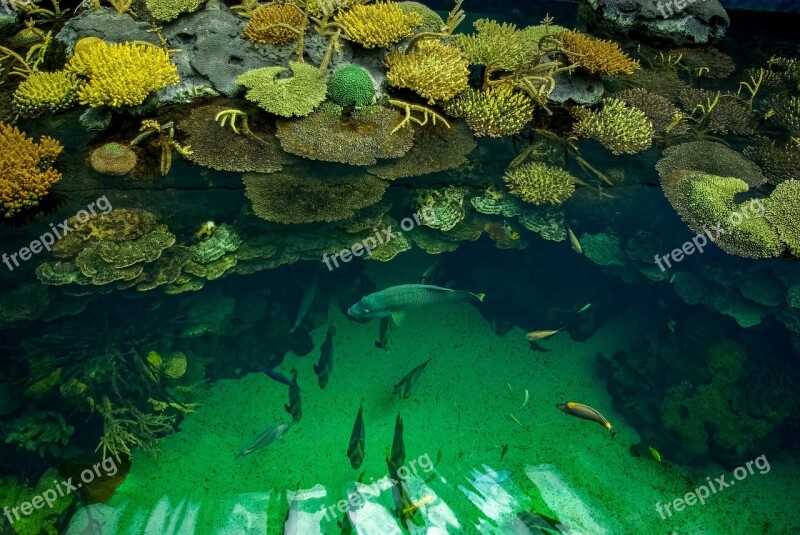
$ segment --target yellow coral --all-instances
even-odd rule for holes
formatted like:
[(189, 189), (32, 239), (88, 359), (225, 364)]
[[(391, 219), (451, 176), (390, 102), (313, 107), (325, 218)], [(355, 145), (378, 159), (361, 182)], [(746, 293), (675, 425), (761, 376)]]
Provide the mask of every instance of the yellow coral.
[(644, 112), (636, 108), (630, 107), (621, 100), (616, 98), (606, 100), (601, 110), (591, 111), (582, 108), (573, 110), (579, 121), (574, 125), (574, 132), (578, 137), (595, 139), (611, 150), (613, 154), (632, 154), (645, 150), (650, 147), (655, 133), (653, 125)]
[(370, 5), (356, 5), (344, 12), (338, 13), (334, 20), (344, 28), (349, 39), (367, 48), (386, 47), (412, 35), (414, 28), (422, 24), (422, 17), (416, 12), (404, 12), (395, 2), (380, 2)]
[(561, 204), (571, 196), (575, 189), (576, 179), (568, 172), (557, 167), (553, 167), (540, 162), (532, 162), (507, 170), (504, 179), (511, 193), (527, 202), (537, 205), (548, 204)]
[(462, 118), (469, 124), (476, 136), (502, 137), (517, 134), (532, 118), (535, 103), (526, 95), (516, 91), (506, 85), (501, 85), (482, 91), (468, 89), (456, 98), (445, 105), (445, 111), (452, 116)]
[(290, 4), (265, 4), (256, 9), (253, 13), (243, 33), (243, 37), (252, 42), (266, 44), (283, 45), (296, 41), (305, 25), (305, 14), (297, 7)]
[(394, 52), (388, 55), (385, 61), (388, 68), (387, 77), (391, 85), (410, 89), (427, 99), (429, 104), (434, 104), (437, 100), (442, 101), (450, 100), (468, 87), (469, 75), (469, 62), (456, 47), (443, 44), (437, 40), (429, 39), (419, 43), (411, 53)]
[(557, 33), (556, 38), (561, 41), (567, 55), (571, 61), (578, 64), (588, 72), (615, 75), (626, 74), (631, 76), (639, 67), (639, 63), (626, 55), (615, 42), (598, 39), (574, 30)]
[(38, 145), (16, 128), (0, 122), (0, 209), (7, 218), (29, 207), (36, 206), (41, 198), (45, 196), (53, 185), (61, 180), (61, 173), (49, 167), (62, 150), (62, 146), (54, 138), (42, 137)]
[(79, 86), (79, 82), (73, 73), (66, 71), (56, 72), (37, 72), (31, 75), (20, 84), (13, 95), (14, 106), (22, 116), (33, 117), (48, 113), (57, 113), (67, 110), (74, 104)]
[(81, 87), (78, 93), (80, 103), (95, 107), (106, 105), (111, 107), (132, 106), (141, 104), (150, 93), (179, 82), (177, 68), (171, 61), (167, 51), (152, 45), (141, 43), (128, 43), (109, 44), (96, 42), (88, 47), (83, 47), (72, 57), (67, 66), (70, 71), (88, 78), (88, 82)]

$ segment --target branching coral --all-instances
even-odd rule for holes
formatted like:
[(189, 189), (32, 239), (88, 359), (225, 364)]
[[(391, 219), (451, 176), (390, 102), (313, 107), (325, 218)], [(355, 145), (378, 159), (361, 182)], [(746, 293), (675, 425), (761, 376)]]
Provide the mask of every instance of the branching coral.
[(578, 118), (573, 128), (574, 133), (579, 137), (595, 139), (611, 150), (613, 154), (632, 154), (645, 150), (650, 147), (655, 133), (653, 124), (642, 110), (628, 106), (623, 100), (612, 98), (604, 101), (603, 107), (599, 110), (591, 111), (580, 108), (573, 111)]
[(623, 87), (630, 88), (641, 88), (668, 98), (673, 101), (681, 91), (690, 86), (672, 69), (654, 69), (642, 68), (635, 71), (633, 75), (620, 77), (619, 81)]
[(302, 117), (308, 115), (321, 103), (325, 100), (327, 91), (326, 81), (316, 68), (305, 63), (295, 62), (290, 62), (290, 67), (294, 76), (286, 78), (279, 78), (287, 69), (283, 67), (265, 67), (249, 71), (238, 78), (237, 83), (247, 88), (246, 98), (255, 103), (268, 112), (285, 117), (297, 116)]
[(422, 20), (419, 30), (423, 32), (441, 32), (445, 22), (437, 13), (424, 4), (414, 1), (401, 1), (397, 4), (405, 13), (413, 12), (419, 14)]
[(252, 42), (265, 44), (284, 45), (296, 41), (304, 30), (306, 21), (305, 15), (301, 9), (291, 4), (281, 4), (271, 3), (262, 5), (253, 12), (242, 36)]
[(513, 135), (521, 131), (532, 118), (534, 109), (534, 103), (528, 96), (507, 86), (497, 86), (484, 91), (468, 89), (452, 100), (445, 104), (445, 111), (451, 116), (464, 119), (472, 129), (476, 136), (500, 137)]
[(612, 75), (631, 75), (639, 68), (639, 64), (622, 51), (617, 43), (598, 39), (574, 30), (557, 33), (556, 38), (561, 41), (567, 56), (573, 63), (577, 63), (582, 68), (591, 73), (596, 73)]
[(157, 440), (171, 432), (174, 418), (166, 415), (146, 413), (140, 410), (134, 404), (128, 404), (121, 406), (114, 406), (106, 396), (96, 407), (104, 421), (103, 434), (96, 450), (102, 450), (102, 457), (112, 456), (120, 463), (122, 456), (130, 458), (132, 454), (131, 448), (137, 447), (153, 456), (157, 451)]
[(730, 56), (713, 47), (703, 47), (699, 48), (681, 48), (672, 50), (668, 53), (675, 58), (680, 57), (679, 63), (689, 69), (693, 74), (698, 75), (702, 71), (702, 76), (709, 78), (713, 78), (720, 79), (729, 77), (736, 69), (736, 65)]
[(429, 105), (439, 101), (448, 101), (468, 88), (469, 76), (469, 63), (456, 47), (443, 44), (437, 40), (429, 39), (421, 41), (410, 53), (395, 52), (388, 55), (384, 62), (388, 68), (387, 79), (391, 85), (410, 89), (428, 100)]
[(9, 427), (12, 428), (6, 433), (5, 444), (16, 444), (19, 448), (38, 453), (43, 457), (47, 455), (57, 456), (68, 445), (70, 438), (74, 432), (74, 427), (69, 425), (60, 413), (55, 411), (35, 410), (28, 410), (19, 418), (15, 419)]
[(339, 221), (353, 216), (357, 210), (376, 204), (381, 200), (388, 183), (370, 175), (352, 173), (336, 177), (315, 178), (293, 169), (268, 175), (248, 173), (244, 175), (246, 195), (252, 202), (253, 210), (257, 216), (268, 221), (284, 224), (290, 224)]
[(27, 208), (38, 205), (40, 199), (47, 195), (51, 187), (61, 180), (61, 174), (50, 166), (62, 150), (62, 146), (51, 137), (42, 137), (38, 144), (14, 127), (0, 122), (0, 195), (0, 211), (8, 218)]
[[(161, 21), (168, 22), (176, 18), (183, 13), (190, 13), (196, 11), (202, 5), (205, 0), (146, 0), (146, 5), (153, 17)], [(131, 0), (127, 0), (129, 6)]]
[(55, 114), (66, 110), (72, 107), (76, 100), (79, 84), (77, 77), (73, 73), (66, 71), (58, 71), (56, 72), (37, 72), (31, 75), (20, 84), (13, 95), (13, 103), (16, 110), (22, 115), (28, 117), (34, 117), (46, 114)]
[(136, 167), (138, 159), (136, 154), (133, 150), (126, 146), (118, 143), (107, 143), (91, 151), (89, 160), (91, 165), (94, 170), (102, 174), (123, 176), (128, 174)]
[(768, 104), (770, 107), (769, 118), (778, 125), (794, 134), (800, 133), (800, 97), (791, 95), (782, 94), (769, 99)]
[(413, 142), (413, 132), (405, 127), (392, 135), (393, 128), (402, 120), (402, 115), (396, 111), (378, 106), (370, 106), (358, 109), (348, 116), (343, 116), (341, 107), (326, 101), (318, 110), (307, 117), (291, 121), (279, 121), (277, 134), (283, 148), (287, 152), (315, 160), (345, 163), (353, 165), (373, 165), (381, 158), (397, 158), (407, 153)]
[(720, 143), (699, 141), (680, 144), (665, 150), (662, 159), (657, 162), (656, 168), (662, 180), (667, 179), (670, 175), (689, 172), (728, 177), (734, 177), (742, 180), (750, 186), (760, 186), (766, 182), (766, 178), (755, 164), (732, 149)]
[(788, 180), (779, 184), (765, 201), (766, 207), (765, 217), (777, 231), (781, 239), (788, 247), (792, 255), (800, 258), (800, 180)]
[(679, 93), (679, 98), (684, 108), (691, 114), (702, 112), (702, 126), (715, 133), (722, 134), (730, 133), (744, 135), (750, 135), (755, 131), (749, 105), (732, 95), (723, 95), (710, 91), (692, 88), (686, 88)]
[(778, 146), (774, 140), (764, 137), (757, 137), (753, 144), (744, 149), (743, 154), (758, 165), (771, 183), (775, 184), (800, 177), (800, 152), (797, 147), (792, 145)]
[(334, 20), (345, 30), (347, 38), (366, 48), (386, 47), (412, 35), (414, 28), (421, 25), (423, 20), (419, 14), (413, 11), (406, 12), (393, 2), (379, 2), (371, 5), (356, 5), (345, 11), (336, 14)]
[(672, 134), (681, 134), (687, 132), (687, 124), (681, 123), (670, 129), (673, 124), (675, 116), (679, 111), (670, 99), (642, 88), (624, 90), (614, 94), (614, 97), (624, 102), (629, 106), (636, 108), (644, 112), (648, 118), (653, 124), (656, 135), (663, 136), (667, 134), (668, 128)]
[(80, 76), (88, 78), (88, 82), (82, 85), (78, 92), (79, 103), (94, 107), (105, 106), (116, 107), (140, 105), (150, 93), (179, 82), (177, 68), (171, 61), (167, 51), (152, 45), (140, 43), (121, 43), (109, 44), (98, 42), (77, 52), (68, 63), (67, 68)]
[[(455, 35), (452, 40), (452, 44), (460, 48), (471, 64), (485, 66), (491, 70), (514, 71), (522, 65), (539, 55), (539, 41), (543, 36), (541, 31), (531, 31), (519, 30), (515, 25), (507, 23), (500, 23), (486, 18), (475, 21), (474, 26), (477, 32), (471, 35)], [(549, 31), (556, 32), (560, 28), (551, 26)]]
[(568, 171), (538, 162), (531, 162), (507, 170), (504, 180), (512, 194), (534, 205), (551, 204), (561, 204), (571, 196), (575, 189), (576, 179)]
[(345, 107), (353, 105), (360, 107), (366, 106), (372, 104), (375, 99), (375, 90), (371, 76), (364, 68), (356, 65), (347, 65), (339, 68), (330, 75), (327, 84), (327, 90), (328, 98), (336, 104)]

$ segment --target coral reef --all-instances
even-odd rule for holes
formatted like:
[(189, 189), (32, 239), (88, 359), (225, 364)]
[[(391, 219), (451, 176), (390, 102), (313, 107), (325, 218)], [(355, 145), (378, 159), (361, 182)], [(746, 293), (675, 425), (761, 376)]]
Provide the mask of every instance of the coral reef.
[(800, 134), (800, 97), (792, 95), (783, 94), (769, 98), (767, 104), (771, 109), (770, 120), (793, 134)]
[(244, 175), (246, 195), (251, 201), (254, 213), (259, 217), (268, 221), (283, 224), (290, 224), (339, 221), (352, 217), (358, 210), (379, 203), (389, 183), (369, 175), (356, 172), (342, 173), (332, 176), (316, 178), (293, 169), (266, 175), (250, 173)]
[(726, 177), (734, 177), (742, 180), (750, 186), (759, 186), (767, 182), (766, 178), (755, 164), (737, 152), (723, 144), (709, 141), (697, 141), (676, 145), (665, 150), (662, 157), (656, 164), (656, 168), (662, 180), (666, 180), (671, 175), (689, 172), (694, 172)]
[(390, 84), (396, 87), (407, 88), (428, 100), (428, 104), (449, 100), (468, 88), (469, 74), (469, 63), (462, 55), (458, 48), (443, 44), (436, 40), (429, 39), (421, 41), (411, 52), (393, 52), (386, 57), (385, 62), (388, 69), (387, 78)]
[(744, 149), (743, 155), (757, 164), (772, 184), (778, 184), (784, 181), (800, 177), (800, 152), (796, 145), (780, 146), (773, 140), (759, 135), (752, 144)]
[(632, 75), (639, 67), (638, 62), (632, 59), (620, 49), (619, 45), (612, 41), (601, 40), (574, 30), (557, 33), (555, 37), (561, 42), (568, 58), (583, 69), (591, 73), (614, 75)]
[(676, 136), (687, 132), (688, 126), (682, 122), (673, 126), (673, 120), (679, 111), (669, 98), (642, 88), (624, 90), (614, 94), (614, 98), (619, 99), (629, 106), (641, 110), (652, 123), (656, 136), (665, 136), (669, 131)]
[(443, 27), (445, 26), (445, 22), (437, 13), (427, 6), (421, 3), (414, 1), (401, 1), (396, 4), (406, 13), (413, 12), (419, 15), (422, 21), (418, 29), (421, 32), (433, 32), (431, 33), (441, 32)]
[(415, 12), (403, 10), (396, 2), (379, 2), (374, 4), (366, 5), (357, 4), (347, 10), (336, 14), (334, 20), (344, 28), (347, 38), (359, 44), (365, 48), (387, 47), (404, 39), (411, 36), (414, 28), (420, 26), (423, 21), (422, 16)]
[(172, 63), (168, 52), (158, 47), (142, 43), (123, 43), (107, 44), (103, 42), (95, 42), (90, 47), (80, 47), (67, 64), (67, 69), (89, 80), (78, 89), (78, 102), (92, 107), (107, 106), (113, 107), (132, 106), (141, 104), (150, 93), (178, 83), (177, 67)]
[(521, 131), (532, 118), (534, 109), (534, 102), (524, 94), (504, 85), (492, 88), (486, 91), (468, 89), (452, 100), (445, 104), (445, 111), (451, 116), (464, 119), (472, 129), (476, 136), (500, 137), (513, 135)]
[(148, 10), (156, 20), (167, 22), (171, 21), (184, 13), (190, 13), (195, 11), (202, 5), (205, 0), (146, 0), (145, 2)]
[(256, 43), (279, 45), (284, 45), (296, 41), (302, 33), (305, 26), (305, 15), (301, 9), (289, 3), (282, 4), (278, 3), (263, 4), (253, 12), (243, 33), (243, 37), (249, 41)]
[(343, 107), (353, 106), (362, 107), (372, 104), (375, 99), (375, 90), (372, 79), (368, 71), (362, 67), (355, 65), (346, 65), (339, 68), (330, 75), (327, 84), (327, 94), (329, 99), (336, 104)]
[(285, 117), (301, 117), (309, 115), (317, 106), (325, 100), (327, 92), (327, 87), (325, 79), (316, 68), (305, 63), (295, 62), (290, 62), (290, 66), (293, 76), (285, 78), (279, 76), (285, 73), (287, 69), (283, 67), (264, 67), (250, 71), (242, 75), (237, 79), (237, 83), (247, 88), (246, 98), (268, 112)]
[(530, 162), (508, 169), (505, 174), (504, 180), (512, 194), (533, 205), (551, 204), (561, 204), (574, 193), (576, 180), (572, 175), (565, 170), (538, 162)]
[(287, 152), (315, 160), (344, 163), (355, 165), (374, 165), (379, 158), (398, 158), (410, 151), (413, 141), (413, 131), (409, 129), (402, 129), (392, 135), (393, 128), (402, 120), (401, 114), (396, 111), (378, 106), (370, 106), (358, 109), (348, 116), (342, 116), (343, 108), (327, 101), (317, 110), (307, 117), (291, 121), (279, 121), (277, 134), (283, 148)]
[(548, 34), (552, 35), (564, 29), (556, 26), (538, 27), (532, 27), (528, 30), (519, 30), (515, 25), (507, 23), (500, 23), (487, 19), (479, 19), (474, 24), (477, 33), (469, 35), (455, 35), (452, 40), (452, 44), (459, 47), (471, 64), (485, 66), (493, 70), (515, 71), (523, 65), (539, 55), (539, 42), (541, 38)]
[(137, 165), (138, 158), (135, 152), (127, 146), (117, 143), (107, 143), (91, 151), (89, 161), (93, 169), (102, 174), (122, 176), (129, 174)]
[(574, 112), (578, 119), (573, 128), (574, 133), (579, 137), (595, 139), (611, 150), (613, 154), (632, 154), (645, 150), (650, 147), (655, 133), (653, 124), (642, 110), (628, 106), (623, 100), (611, 98), (604, 101), (603, 106), (600, 110), (592, 111), (577, 108)]
[(778, 184), (765, 202), (766, 208), (765, 216), (794, 256), (800, 257), (800, 180), (791, 179)]
[(10, 217), (25, 209), (38, 205), (40, 199), (47, 195), (51, 187), (61, 180), (61, 174), (50, 166), (62, 150), (62, 146), (54, 139), (46, 136), (41, 138), (38, 144), (28, 137), (14, 126), (0, 123), (0, 144), (4, 148), (0, 153), (0, 209), (5, 217)]
[(683, 47), (669, 51), (669, 54), (674, 57), (680, 57), (680, 64), (689, 69), (693, 74), (697, 75), (702, 68), (703, 77), (718, 79), (723, 79), (728, 77), (735, 72), (736, 66), (732, 58), (718, 49), (713, 47), (707, 47), (691, 48)]
[(26, 117), (34, 117), (42, 115), (59, 113), (72, 107), (77, 98), (79, 83), (75, 74), (67, 71), (58, 71), (56, 72), (36, 72), (25, 79), (17, 88), (13, 95), (13, 104), (19, 114)]
[(724, 95), (711, 91), (693, 88), (685, 88), (679, 94), (680, 101), (685, 110), (691, 114), (698, 110), (705, 110), (703, 121), (704, 126), (711, 132), (719, 134), (728, 134), (749, 135), (755, 132), (755, 128), (749, 107), (746, 103), (731, 95)]

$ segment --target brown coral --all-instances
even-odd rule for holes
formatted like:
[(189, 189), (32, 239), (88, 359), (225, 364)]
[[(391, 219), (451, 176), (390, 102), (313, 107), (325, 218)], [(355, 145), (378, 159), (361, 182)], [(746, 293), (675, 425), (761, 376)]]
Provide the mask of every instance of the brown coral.
[(264, 44), (283, 45), (296, 41), (305, 26), (305, 15), (298, 7), (291, 4), (265, 4), (257, 8), (253, 13), (243, 33), (243, 37), (252, 42)]
[(95, 149), (90, 153), (90, 163), (93, 169), (102, 174), (123, 176), (128, 174), (136, 167), (138, 158), (132, 149), (127, 146), (116, 143), (107, 143)]
[(612, 41), (601, 40), (574, 30), (557, 33), (556, 38), (561, 41), (567, 56), (572, 62), (577, 64), (588, 72), (613, 75), (632, 74), (639, 68), (638, 62), (632, 59), (620, 49), (619, 45)]

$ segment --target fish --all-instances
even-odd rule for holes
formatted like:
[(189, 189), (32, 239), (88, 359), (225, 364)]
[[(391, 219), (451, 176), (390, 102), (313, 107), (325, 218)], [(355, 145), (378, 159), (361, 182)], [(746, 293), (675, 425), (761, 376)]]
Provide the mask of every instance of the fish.
[(669, 281), (670, 284), (673, 283), (677, 275), (677, 273), (674, 273), (670, 276)]
[(354, 424), (349, 443), (347, 454), (353, 469), (358, 469), (363, 462), (365, 450), (365, 431), (363, 419), (363, 398)]
[(589, 309), (592, 305), (593, 304), (589, 303), (585, 305), (576, 313), (581, 313)]
[(500, 460), (501, 462), (508, 451), (509, 447), (510, 446), (506, 443), (507, 444), (503, 444), (501, 448)]
[(281, 373), (274, 368), (268, 368), (263, 366), (259, 366), (258, 369), (276, 381), (286, 385), (290, 387), (298, 388), (302, 393), (302, 391), (297, 384), (296, 381), (291, 380)]
[(506, 237), (512, 240), (519, 240), (520, 236), (519, 232), (515, 231), (504, 219), (503, 226), (503, 231)]
[(289, 422), (290, 423), (280, 423), (272, 426), (257, 436), (250, 445), (247, 446), (238, 452), (236, 459), (249, 454), (259, 449), (266, 447), (275, 442), (285, 435), (291, 427), (293, 423)]
[(301, 297), (297, 315), (294, 325), (290, 330), (292, 334), (299, 326), (307, 314), (314, 300), (318, 284), (318, 277), (314, 277), (305, 289)]
[(418, 380), (424, 370), (434, 357), (432, 357), (416, 367), (409, 372), (396, 384), (394, 386), (393, 394), (397, 395), (401, 398), (405, 398), (409, 397), (411, 389)]
[(412, 502), (409, 506), (405, 507), (402, 511), (404, 515), (413, 515), (420, 507), (428, 505), (436, 501), (437, 497), (433, 494), (428, 494), (423, 496), (418, 500), (416, 502)]
[(582, 249), (580, 244), (577, 238), (571, 229), (567, 226), (568, 234), (569, 238), (572, 249), (578, 254), (582, 254)]
[(467, 291), (450, 289), (431, 285), (415, 284), (406, 284), (389, 287), (366, 296), (348, 309), (348, 313), (351, 317), (369, 319), (392, 316), (398, 326), (401, 322), (403, 314), (409, 310), (419, 309), (439, 303), (457, 299), (473, 298), (483, 302), (485, 294), (475, 294)]
[(564, 329), (559, 329), (557, 330), (553, 330), (533, 331), (526, 334), (526, 339), (531, 342), (533, 342), (547, 338), (552, 336), (562, 331)]
[(390, 316), (388, 316), (381, 319), (379, 330), (379, 341), (374, 342), (376, 347), (382, 349), (387, 350), (390, 348), (391, 342), (390, 336), (393, 328), (393, 323)]
[(292, 417), (294, 422), (299, 422), (302, 416), (302, 407), (300, 395), (300, 389), (297, 385), (297, 379), (298, 373), (297, 369), (292, 369), (292, 383), (294, 384), (289, 386), (289, 404), (285, 405), (285, 409)]
[(616, 431), (613, 430), (612, 426), (604, 416), (600, 412), (593, 408), (583, 404), (574, 402), (567, 402), (555, 405), (564, 413), (583, 419), (595, 422), (601, 425), (610, 431), (612, 438), (616, 435)]
[(660, 454), (656, 449), (651, 446), (649, 446), (649, 450), (654, 459), (658, 461), (659, 463), (663, 462)]
[(405, 462), (405, 448), (403, 435), (404, 431), (404, 423), (399, 412), (396, 418), (393, 441), (391, 451), (387, 458), (387, 462), (390, 472), (391, 479), (402, 479), (399, 473)]
[(323, 389), (327, 386), (332, 371), (333, 361), (333, 337), (336, 331), (334, 326), (330, 325), (326, 333), (326, 338), (321, 347), (320, 356), (318, 363), (312, 367), (318, 378), (318, 383), (321, 389)]
[(550, 533), (554, 531), (557, 533), (573, 533), (569, 528), (559, 521), (555, 519), (535, 512), (522, 511), (517, 514), (517, 521), (521, 524), (516, 524), (527, 531), (516, 530), (511, 532), (516, 534), (526, 533)]

